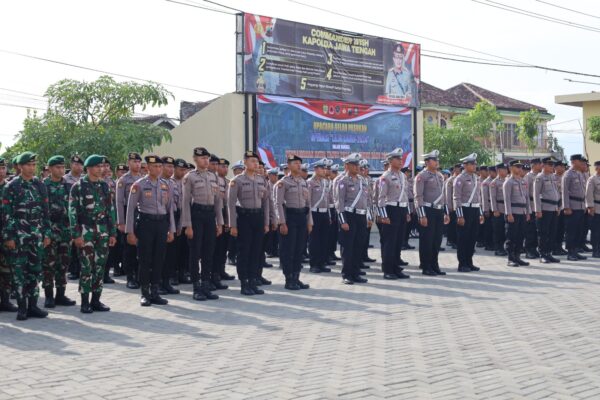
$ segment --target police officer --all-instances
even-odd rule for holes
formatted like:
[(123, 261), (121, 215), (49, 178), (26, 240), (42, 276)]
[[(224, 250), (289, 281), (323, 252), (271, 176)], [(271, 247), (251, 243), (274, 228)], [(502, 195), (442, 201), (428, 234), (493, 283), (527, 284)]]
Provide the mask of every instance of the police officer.
[(227, 197), (231, 237), (237, 238), (238, 254), (237, 265), (237, 273), (241, 283), (241, 295), (263, 295), (265, 291), (258, 287), (260, 284), (259, 279), (262, 246), (264, 235), (269, 229), (269, 210), (270, 204), (268, 187), (264, 179), (257, 174), (259, 167), (259, 157), (254, 151), (246, 151), (244, 155), (244, 162), (245, 168), (243, 172), (232, 179), (229, 185)]
[(566, 170), (567, 164), (561, 161), (556, 161), (554, 171), (554, 178), (558, 189), (561, 194), (561, 198), (559, 200), (559, 205), (560, 213), (558, 217), (557, 227), (555, 239), (553, 244), (553, 248), (552, 255), (555, 256), (567, 255), (569, 253), (563, 248), (563, 244), (565, 237), (565, 216), (564, 211), (562, 205), (562, 179)]
[[(480, 188), (481, 209), (484, 216), (484, 222), (478, 231), (476, 242), (476, 248), (485, 248), (485, 226), (486, 217), (485, 192), (489, 190), (488, 183), (487, 179), (489, 175), (488, 167), (484, 165), (476, 167), (476, 171), (479, 178)], [(488, 216), (489, 214), (489, 205), (488, 207)], [(484, 182), (487, 184), (484, 186)]]
[(171, 279), (171, 285), (175, 286), (179, 284), (187, 284), (192, 282), (189, 276), (189, 250), (186, 236), (182, 232), (183, 229), (182, 224), (181, 215), (183, 196), (183, 179), (188, 171), (188, 163), (184, 160), (179, 158), (175, 160), (175, 165), (173, 178), (174, 180), (174, 201), (176, 204), (176, 210), (174, 212), (176, 223), (176, 235), (174, 240), (176, 247), (176, 254), (173, 260), (175, 267)]
[(600, 258), (600, 161), (596, 161), (594, 164), (596, 174), (588, 178), (586, 185), (586, 205), (587, 211), (591, 218), (591, 224), (590, 222), (591, 232), (592, 256), (594, 258)]
[(139, 289), (139, 283), (137, 277), (138, 267), (137, 250), (136, 246), (127, 243), (125, 229), (127, 210), (127, 206), (128, 198), (130, 193), (131, 187), (136, 181), (142, 177), (141, 170), (141, 155), (135, 151), (128, 153), (128, 165), (129, 171), (122, 176), (117, 182), (116, 199), (116, 208), (119, 240), (123, 243), (123, 255), (122, 264), (125, 270), (127, 277), (127, 288), (132, 289)]
[[(228, 264), (235, 266), (237, 262), (237, 250), (238, 252), (237, 243), (237, 239), (238, 238), (231, 236), (229, 241), (228, 250)], [(234, 177), (240, 174), (244, 171), (244, 164), (243, 160), (239, 160), (234, 164), (232, 166), (232, 170)]]
[[(417, 222), (418, 220), (415, 208), (414, 199), (414, 181), (412, 168), (407, 166), (402, 168), (401, 171), (405, 176), (407, 183), (408, 209), (410, 217), (410, 221), (407, 222), (405, 229), (403, 233), (403, 241), (402, 250), (408, 250), (415, 249), (415, 246), (410, 245), (409, 240), (411, 232), (417, 229)], [(404, 267), (409, 263), (401, 259), (399, 264)]]
[[(175, 224), (173, 212), (173, 200), (172, 189), (167, 180), (161, 178), (163, 160), (155, 154), (144, 157), (148, 167), (148, 174), (135, 182), (131, 188), (127, 206), (126, 224), (127, 242), (133, 246), (137, 245), (139, 258), (139, 280), (141, 288), (140, 306), (149, 306), (152, 304), (165, 305), (169, 302), (158, 294), (159, 286), (162, 282), (162, 272), (167, 242), (173, 242), (175, 230)], [(136, 217), (136, 208), (138, 212)]]
[(481, 181), (481, 188), (482, 208), (484, 215), (484, 223), (482, 229), (482, 240), (485, 250), (491, 251), (494, 250), (493, 241), (493, 215), (491, 210), (490, 191), (490, 187), (491, 183), (496, 176), (496, 170), (495, 166), (487, 167), (487, 177)]
[(452, 174), (444, 183), (445, 197), (447, 200), (447, 205), (449, 213), (450, 222), (447, 226), (447, 244), (451, 249), (456, 249), (456, 212), (455, 212), (452, 199), (453, 199), (453, 187), (454, 179), (461, 173), (462, 169), (462, 164), (457, 164), (453, 167)]
[(175, 228), (173, 238), (174, 239), (166, 244), (165, 255), (163, 259), (161, 283), (159, 285), (158, 291), (159, 295), (172, 294), (180, 294), (179, 290), (174, 288), (171, 284), (170, 278), (176, 275), (177, 271), (177, 263), (179, 260), (179, 245), (180, 241), (177, 240), (178, 235), (181, 236), (180, 221), (180, 209), (181, 195), (180, 188), (176, 183), (174, 178), (175, 160), (172, 156), (164, 156), (162, 159), (162, 172), (161, 177), (167, 184), (169, 188), (170, 198), (173, 212)]
[(329, 172), (328, 181), (329, 189), (330, 187), (328, 205), (331, 219), (330, 232), (328, 243), (328, 265), (335, 265), (337, 260), (338, 261), (342, 259), (336, 255), (337, 245), (338, 245), (339, 223), (337, 217), (337, 213), (334, 200), (334, 184), (335, 178), (338, 176), (339, 164), (333, 164), (333, 160), (329, 160), (328, 164), (332, 164), (328, 168)]
[[(10, 302), (10, 294), (13, 292), (12, 287), (12, 274), (10, 265), (8, 263), (6, 249), (2, 246), (0, 246), (0, 311), (12, 312), (16, 312), (17, 308), (14, 304)], [(0, 157), (0, 206), (5, 186), (6, 186), (7, 182), (6, 178), (7, 174), (7, 168), (5, 159)], [(3, 224), (1, 217), (0, 220), (0, 232), (2, 232)]]
[(504, 188), (503, 186), (508, 173), (507, 167), (504, 163), (500, 163), (495, 166), (498, 175), (491, 181), (489, 186), (490, 198), (490, 207), (492, 215), (493, 232), (494, 254), (497, 256), (507, 256), (507, 253), (504, 247), (506, 239), (505, 223), (505, 218), (506, 210), (504, 200)]
[(360, 268), (362, 252), (361, 245), (365, 243), (368, 227), (372, 222), (372, 216), (369, 209), (370, 207), (367, 187), (364, 180), (359, 175), (359, 163), (362, 157), (357, 153), (352, 153), (342, 160), (345, 166), (345, 172), (335, 181), (334, 192), (334, 199), (340, 227), (339, 237), (342, 248), (342, 275), (344, 284), (366, 283), (368, 279), (360, 277)]
[(285, 288), (289, 290), (308, 289), (309, 285), (302, 283), (299, 278), (302, 265), (303, 254), (306, 244), (307, 236), (312, 229), (313, 222), (310, 207), (311, 202), (309, 189), (306, 180), (302, 178), (301, 171), (302, 159), (296, 155), (288, 156), (287, 162), (290, 174), (282, 178), (275, 186), (274, 192), (280, 236), (280, 261), (286, 281)]
[(479, 179), (475, 173), (477, 154), (474, 153), (460, 160), (463, 164), (464, 170), (460, 175), (455, 178), (453, 185), (453, 205), (456, 211), (457, 217), (457, 244), (458, 272), (464, 272), (479, 271), (479, 267), (476, 267), (473, 263), (473, 256), (475, 249), (475, 243), (477, 234), (479, 227), (484, 221), (483, 213), (481, 207), (481, 192)]
[[(359, 164), (360, 168), (360, 176), (363, 178), (368, 189), (369, 201), (371, 211), (371, 215), (375, 215), (372, 208), (374, 204), (374, 189), (375, 181), (369, 176), (370, 166), (368, 160), (362, 159)], [(368, 269), (371, 268), (363, 263), (375, 262), (376, 260), (369, 257), (368, 252), (368, 248), (371, 247), (370, 243), (371, 229), (371, 225), (367, 229), (367, 235), (365, 241), (363, 245), (363, 254), (360, 269)]]
[[(189, 261), (191, 277), (194, 287), (193, 300), (217, 300), (219, 296), (211, 292), (211, 283), (214, 259), (214, 250), (217, 236), (221, 234), (224, 221), (222, 211), (222, 199), (219, 193), (216, 175), (208, 170), (210, 154), (205, 147), (196, 147), (193, 152), (196, 169), (188, 173), (183, 180), (182, 224), (185, 228), (185, 232), (189, 246)], [(198, 272), (200, 259), (201, 261), (201, 273)]]
[(543, 167), (542, 171), (536, 176), (533, 182), (533, 206), (537, 229), (538, 246), (541, 263), (554, 263), (560, 261), (552, 256), (551, 252), (556, 230), (559, 207), (560, 194), (553, 176), (554, 168), (554, 162), (550, 156), (541, 160)]
[(232, 280), (236, 278), (226, 273), (226, 267), (227, 251), (230, 238), (230, 228), (228, 208), (228, 200), (227, 193), (230, 181), (227, 177), (227, 175), (230, 163), (227, 159), (219, 158), (216, 169), (219, 188), (219, 192), (223, 200), (223, 211), (224, 225), (223, 232), (217, 239), (214, 261), (215, 263), (213, 275), (213, 283), (216, 289), (223, 290), (228, 288), (228, 286), (222, 283), (221, 280)]
[(449, 223), (448, 209), (446, 203), (443, 176), (438, 171), (439, 161), (438, 163), (439, 151), (435, 150), (423, 155), (425, 168), (417, 174), (414, 184), (415, 204), (416, 213), (419, 220), (418, 224), (419, 234), (419, 250), (420, 268), (423, 274), (428, 276), (447, 275), (440, 268), (438, 259), (443, 233), (443, 225)]
[(567, 259), (571, 261), (583, 260), (587, 258), (578, 252), (582, 241), (582, 236), (585, 213), (585, 181), (583, 173), (585, 164), (583, 158), (580, 154), (571, 155), (571, 159), (572, 168), (564, 174), (562, 184), (562, 201), (565, 218), (566, 236), (566, 245), (568, 253)]
[(270, 204), (270, 220), (271, 228), (265, 236), (267, 257), (271, 258), (279, 256), (278, 244), (277, 219), (273, 199), (273, 190), (275, 185), (279, 179), (279, 168), (275, 167), (270, 169), (267, 171), (268, 183), (267, 182)]
[(507, 239), (506, 246), (508, 254), (508, 261), (507, 265), (513, 267), (524, 266), (528, 266), (529, 263), (521, 259), (520, 255), (523, 249), (523, 245), (526, 223), (530, 218), (530, 211), (531, 207), (527, 184), (523, 177), (523, 164), (517, 160), (510, 161), (511, 171), (511, 176), (505, 180), (503, 187), (506, 213)]
[(310, 211), (312, 213), (313, 227), (309, 237), (309, 246), (310, 272), (314, 273), (327, 272), (332, 272), (326, 265), (328, 253), (327, 240), (331, 222), (328, 205), (329, 203), (329, 192), (330, 190), (326, 176), (327, 170), (326, 171), (327, 159), (321, 159), (312, 164), (314, 172), (311, 178), (307, 180), (311, 200)]
[[(537, 236), (537, 219), (535, 215), (535, 211), (532, 209), (529, 221), (526, 223), (525, 242), (526, 259), (533, 259), (541, 257), (539, 253), (536, 249), (539, 242)], [(542, 161), (538, 158), (533, 158), (530, 163), (531, 170), (525, 176), (525, 180), (527, 184), (530, 200), (530, 204), (534, 205), (534, 191), (533, 187), (535, 179), (542, 172)]]
[(402, 158), (403, 152), (402, 148), (397, 148), (386, 155), (390, 168), (379, 178), (377, 186), (377, 214), (381, 219), (382, 251), (382, 267), (384, 279), (392, 280), (409, 278), (409, 276), (403, 273), (403, 269), (400, 265), (401, 253), (406, 223), (410, 220), (408, 197), (408, 182), (401, 170), (403, 162)]

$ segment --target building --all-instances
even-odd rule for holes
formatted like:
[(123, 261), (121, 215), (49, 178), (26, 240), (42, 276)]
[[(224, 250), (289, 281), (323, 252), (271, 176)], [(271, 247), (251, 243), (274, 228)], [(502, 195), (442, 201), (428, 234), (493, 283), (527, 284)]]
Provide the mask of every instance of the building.
[(518, 138), (517, 123), (521, 112), (536, 108), (539, 112), (542, 120), (538, 127), (539, 134), (537, 146), (534, 150), (534, 156), (539, 157), (559, 156), (552, 149), (551, 139), (547, 134), (547, 124), (553, 117), (545, 108), (531, 104), (502, 95), (469, 83), (462, 83), (445, 90), (436, 87), (421, 81), (421, 106), (417, 114), (417, 138), (423, 138), (425, 124), (433, 124), (443, 127), (450, 126), (452, 117), (458, 114), (462, 114), (474, 108), (477, 103), (483, 100), (487, 101), (494, 105), (502, 116), (505, 129), (504, 133), (496, 135), (496, 143), (486, 143), (486, 146), (495, 147), (499, 161), (508, 161), (514, 159), (528, 160), (533, 156)]
[(557, 104), (573, 106), (582, 108), (584, 144), (584, 152), (587, 158), (593, 161), (600, 160), (600, 143), (597, 143), (590, 140), (588, 133), (588, 118), (595, 116), (600, 116), (600, 92), (589, 92), (591, 93), (586, 93), (562, 95), (555, 96), (555, 103)]

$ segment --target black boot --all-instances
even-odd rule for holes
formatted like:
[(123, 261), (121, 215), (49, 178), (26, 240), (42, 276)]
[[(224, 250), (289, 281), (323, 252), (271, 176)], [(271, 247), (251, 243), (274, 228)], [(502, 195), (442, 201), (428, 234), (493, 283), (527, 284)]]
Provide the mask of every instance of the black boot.
[(168, 304), (168, 300), (161, 297), (160, 296), (158, 292), (158, 285), (154, 284), (153, 284), (151, 288), (151, 295), (150, 300), (152, 304), (161, 305), (166, 305)]
[(259, 276), (258, 281), (260, 284), (261, 285), (271, 285), (272, 283), (271, 281), (261, 276)]
[(310, 287), (310, 285), (302, 282), (299, 277), (300, 277), (300, 273), (296, 273), (295, 275), (295, 279), (297, 284), (300, 288), (301, 289), (309, 289)]
[(205, 295), (201, 289), (201, 285), (200, 282), (194, 282), (193, 285), (193, 299), (199, 301), (206, 301), (207, 299), (206, 295)]
[(28, 300), (27, 315), (27, 317), (40, 318), (44, 318), (48, 316), (48, 312), (45, 311), (41, 309), (37, 306), (38, 297), (32, 296), (30, 296)]
[(234, 280), (235, 278), (236, 277), (225, 272), (223, 272), (220, 274), (221, 280)]
[(263, 290), (258, 287), (260, 282), (258, 278), (253, 279), (249, 280), (249, 286), (252, 291), (257, 295), (261, 295), (265, 293), (264, 290)]
[(540, 262), (544, 264), (552, 263), (552, 262), (549, 257), (552, 257), (545, 253), (544, 253), (540, 255)]
[(521, 259), (520, 256), (519, 252), (518, 252), (516, 253), (515, 254), (515, 260), (519, 266), (528, 266), (530, 265), (529, 262), (527, 262)]
[(44, 289), (45, 295), (44, 308), (55, 308), (55, 301), (54, 297), (53, 288), (51, 287), (47, 287), (45, 288)]
[(209, 281), (203, 281), (201, 284), (201, 290), (205, 297), (209, 300), (215, 300), (219, 299), (219, 296), (211, 292), (211, 286)]
[(132, 289), (136, 290), (140, 288), (139, 283), (135, 280), (131, 278), (128, 278), (126, 286), (128, 289)]
[(144, 307), (148, 307), (152, 305), (151, 296), (149, 290), (150, 289), (146, 286), (141, 289), (140, 305)]
[(255, 294), (253, 290), (250, 287), (249, 280), (242, 280), (241, 283), (241, 294), (243, 295), (250, 296)]
[(173, 278), (173, 277), (169, 279), (169, 282), (171, 286), (178, 286), (179, 284), (179, 279), (177, 278)]
[(95, 311), (102, 312), (107, 312), (111, 309), (100, 301), (101, 294), (99, 293), (92, 293), (91, 304), (92, 309)]
[(288, 275), (285, 280), (285, 284), (284, 288), (288, 290), (292, 290), (297, 291), (295, 290), (300, 290), (300, 288), (298, 285), (298, 284), (294, 278), (293, 275)]
[(16, 319), (19, 320), (27, 320), (28, 316), (27, 311), (27, 299), (24, 297), (17, 301), (18, 305), (18, 307)]
[[(114, 284), (115, 282), (115, 280), (111, 278), (109, 273), (109, 269), (106, 269), (104, 273), (103, 282), (105, 284)], [(114, 273), (113, 274), (114, 276)]]
[(228, 285), (223, 284), (220, 279), (220, 274), (215, 274), (212, 279), (212, 282), (215, 288), (215, 290), (224, 290), (228, 289)]
[(64, 306), (74, 306), (76, 303), (76, 301), (72, 300), (65, 295), (65, 288), (63, 287), (61, 288), (56, 288), (55, 304), (57, 305)]
[(509, 251), (508, 254), (508, 259), (507, 266), (512, 267), (518, 267), (519, 265), (516, 259), (515, 253), (513, 251)]
[(89, 294), (83, 294), (82, 292), (81, 297), (81, 301), (80, 312), (85, 314), (89, 314), (94, 312), (90, 305), (89, 300)]
[(16, 312), (19, 308), (12, 303), (11, 304), (9, 295), (7, 292), (4, 292), (0, 293), (0, 311), (11, 312)]
[(162, 288), (166, 293), (167, 294), (180, 294), (180, 290), (178, 289), (173, 288), (169, 281), (169, 279), (164, 279), (163, 281)]

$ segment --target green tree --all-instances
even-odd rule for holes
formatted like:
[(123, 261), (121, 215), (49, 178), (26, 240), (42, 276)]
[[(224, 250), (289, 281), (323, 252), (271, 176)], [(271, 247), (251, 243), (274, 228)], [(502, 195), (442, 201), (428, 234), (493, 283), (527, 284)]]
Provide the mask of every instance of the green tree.
[(426, 153), (436, 149), (440, 151), (440, 165), (443, 167), (448, 167), (456, 163), (462, 158), (472, 153), (477, 153), (477, 160), (479, 164), (487, 164), (493, 161), (492, 154), (480, 141), (474, 140), (472, 133), (458, 129), (454, 126), (447, 128), (442, 128), (432, 124), (426, 124), (424, 135), (424, 147)]
[(452, 126), (468, 134), (474, 139), (481, 140), (486, 148), (491, 150), (490, 151), (495, 160), (496, 146), (495, 134), (503, 132), (504, 126), (502, 122), (503, 118), (494, 105), (487, 101), (483, 100), (476, 104), (474, 108), (463, 114), (456, 115), (451, 122)]
[(42, 117), (35, 112), (28, 113), (22, 131), (18, 134), (16, 143), (5, 150), (4, 156), (9, 159), (26, 150), (33, 151), (39, 155), (40, 161), (44, 162), (53, 155), (62, 154), (67, 157), (74, 153), (84, 157), (94, 153), (106, 155), (113, 162), (125, 161), (129, 151), (144, 152), (166, 140), (171, 140), (169, 130), (133, 120), (134, 108), (139, 107), (143, 110), (149, 106), (165, 106), (172, 94), (157, 83), (141, 84), (133, 82), (117, 82), (109, 76), (103, 76), (92, 82), (84, 82), (66, 79), (50, 86), (45, 95), (48, 100), (48, 109)]
[(597, 143), (600, 143), (600, 116), (593, 116), (588, 118), (587, 123), (587, 129), (589, 133), (589, 139)]
[(541, 120), (538, 110), (534, 109), (530, 109), (529, 111), (521, 112), (517, 125), (518, 139), (523, 142), (531, 153), (533, 156), (534, 151), (537, 146), (537, 140), (539, 135), (538, 126)]

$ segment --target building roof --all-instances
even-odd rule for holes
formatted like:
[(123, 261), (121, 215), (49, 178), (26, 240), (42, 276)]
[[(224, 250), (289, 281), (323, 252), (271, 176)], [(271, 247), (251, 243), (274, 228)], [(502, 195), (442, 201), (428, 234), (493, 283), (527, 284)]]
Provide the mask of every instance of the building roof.
[(170, 130), (176, 127), (177, 125), (173, 120), (165, 114), (151, 115), (140, 114), (133, 117), (133, 120), (137, 122), (141, 122), (163, 127)]
[(198, 102), (180, 101), (180, 123), (182, 123), (204, 108), (211, 103), (214, 99), (204, 102)]
[(600, 92), (593, 91), (588, 93), (581, 93), (575, 94), (559, 95), (555, 96), (555, 103), (560, 104), (581, 107), (583, 107), (583, 103), (587, 102), (600, 101)]
[(521, 111), (527, 111), (533, 108), (538, 110), (541, 113), (547, 113), (547, 109), (542, 107), (511, 98), (480, 87), (469, 83), (462, 83), (445, 90), (436, 87), (421, 81), (420, 88), (420, 97), (422, 108), (426, 108), (426, 105), (435, 105), (460, 108), (474, 108), (478, 102), (485, 100), (496, 106), (498, 110)]

